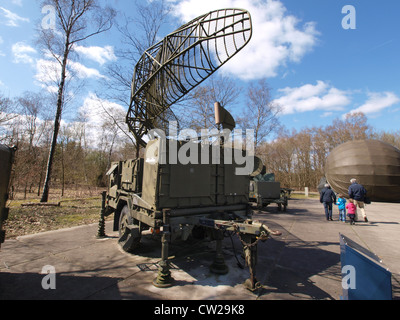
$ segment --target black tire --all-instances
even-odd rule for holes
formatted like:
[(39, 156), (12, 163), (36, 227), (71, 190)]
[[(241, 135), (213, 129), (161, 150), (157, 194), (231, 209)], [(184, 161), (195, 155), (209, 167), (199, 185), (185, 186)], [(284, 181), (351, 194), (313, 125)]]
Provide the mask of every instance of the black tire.
[[(130, 215), (128, 206), (124, 206), (121, 212), (119, 222), (119, 244), (124, 251), (128, 252), (132, 252), (137, 249), (140, 244), (141, 237), (140, 230), (139, 226), (135, 225), (133, 219)], [(134, 230), (128, 228), (128, 225), (136, 229)]]
[(287, 197), (284, 198), (283, 211), (286, 212), (287, 211), (288, 201)]

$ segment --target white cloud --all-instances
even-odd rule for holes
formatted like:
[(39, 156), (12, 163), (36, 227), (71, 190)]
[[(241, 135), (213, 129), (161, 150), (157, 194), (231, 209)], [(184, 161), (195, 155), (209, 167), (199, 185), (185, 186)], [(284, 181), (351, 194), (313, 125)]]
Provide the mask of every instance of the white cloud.
[(329, 112), (341, 110), (351, 102), (346, 92), (340, 90), (322, 81), (317, 81), (317, 85), (307, 84), (300, 87), (279, 89), (278, 91), (283, 95), (273, 101), (282, 107), (282, 114), (290, 114), (298, 112), (305, 112), (319, 110)]
[(307, 22), (300, 26), (300, 20), (294, 16), (288, 14), (286, 9), (280, 1), (276, 0), (204, 0), (200, 1), (196, 0), (175, 0), (172, 12), (181, 19), (182, 22), (187, 22), (203, 13), (222, 8), (245, 8), (250, 12), (253, 24), (253, 35), (251, 40), (247, 46), (235, 57), (229, 63), (229, 67), (223, 69), (224, 72), (229, 73), (243, 79), (251, 79), (277, 76), (280, 67), (285, 66), (290, 62), (299, 62), (305, 54), (311, 51), (317, 42), (318, 33), (314, 22)]
[(74, 62), (70, 60), (68, 64), (71, 69), (71, 70), (77, 77), (81, 79), (88, 78), (107, 78), (101, 74), (98, 70), (93, 68), (89, 68), (77, 62)]
[(368, 99), (364, 104), (357, 108), (350, 111), (349, 113), (362, 112), (365, 114), (370, 114), (379, 112), (386, 108), (387, 108), (400, 102), (400, 99), (392, 92), (385, 92), (381, 93), (377, 92), (371, 92), (366, 95), (368, 95)]
[(89, 123), (94, 126), (100, 126), (104, 123), (107, 113), (112, 114), (116, 114), (121, 113), (126, 115), (126, 111), (124, 107), (116, 103), (106, 100), (99, 98), (94, 92), (89, 92), (88, 96), (86, 97), (80, 110), (88, 119)]
[[(92, 145), (98, 145), (101, 141), (103, 129), (102, 126), (106, 123), (112, 124), (115, 120), (119, 123), (122, 128), (126, 127), (125, 121), (126, 111), (124, 107), (116, 103), (106, 100), (99, 98), (95, 93), (89, 92), (88, 96), (85, 99), (82, 106), (80, 107), (79, 112), (81, 114), (86, 118), (87, 122), (87, 128), (86, 132), (88, 141)], [(118, 137), (121, 139), (125, 138), (124, 134), (119, 129), (118, 133)], [(106, 129), (111, 127), (107, 126)], [(111, 114), (113, 118), (110, 117)]]
[(321, 117), (323, 118), (327, 117), (331, 117), (333, 114), (333, 112), (327, 112), (323, 113)]
[(12, 0), (11, 2), (15, 5), (22, 7), (22, 0)]
[(100, 47), (96, 46), (85, 47), (83, 46), (75, 46), (75, 51), (87, 57), (87, 58), (95, 61), (102, 65), (109, 61), (113, 61), (117, 60), (117, 57), (115, 56), (113, 47), (111, 46)]
[(21, 17), (15, 13), (11, 12), (11, 11), (4, 8), (5, 7), (0, 7), (0, 9), (3, 13), (3, 14), (6, 19), (5, 25), (13, 27), (17, 27), (19, 26), (19, 22), (30, 22), (30, 19)]
[(27, 63), (31, 64), (35, 61), (34, 60), (30, 55), (31, 54), (35, 54), (37, 51), (33, 48), (23, 42), (17, 42), (19, 43), (15, 43), (12, 47), (12, 51), (14, 56), (14, 63)]
[[(273, 101), (282, 107), (282, 114), (289, 114), (319, 110), (324, 112), (321, 117), (331, 116), (333, 111), (340, 111), (351, 104), (350, 93), (340, 90), (323, 81), (317, 81), (316, 85), (308, 84), (299, 87), (278, 89), (280, 96)], [(392, 92), (371, 92), (367, 93), (368, 100), (363, 104), (347, 113), (361, 112), (365, 114), (370, 114), (377, 113), (400, 102), (400, 98)]]

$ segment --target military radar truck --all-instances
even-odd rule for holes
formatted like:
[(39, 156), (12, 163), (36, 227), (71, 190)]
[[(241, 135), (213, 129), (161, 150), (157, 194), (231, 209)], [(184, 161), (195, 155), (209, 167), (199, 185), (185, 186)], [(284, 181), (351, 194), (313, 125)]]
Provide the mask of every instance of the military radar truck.
[(7, 220), (8, 216), (9, 208), (6, 207), (6, 203), (8, 199), (9, 184), (10, 178), (13, 159), (14, 158), (15, 148), (10, 148), (4, 145), (0, 145), (0, 248), (2, 243), (4, 243), (5, 239), (5, 230), (3, 230), (3, 224), (5, 220)]
[[(168, 253), (168, 242), (179, 238), (185, 240), (190, 236), (197, 238), (208, 236), (213, 240), (217, 240), (217, 250), (215, 259), (210, 268), (211, 272), (222, 273), (229, 272), (222, 256), (221, 244), (224, 230), (236, 232), (242, 240), (252, 245), (257, 239), (264, 240), (272, 233), (265, 225), (252, 221), (252, 211), (248, 204), (248, 175), (236, 175), (235, 170), (241, 167), (232, 159), (232, 165), (222, 164), (191, 164), (183, 165), (179, 163), (162, 162), (163, 155), (168, 159), (168, 151), (171, 141), (166, 141), (167, 151), (164, 154), (162, 139), (156, 139), (149, 142), (143, 159), (129, 160), (121, 162), (115, 162), (107, 173), (109, 177), (109, 187), (107, 197), (107, 208), (108, 214), (114, 212), (114, 230), (119, 230), (119, 243), (125, 251), (134, 253), (135, 249), (139, 246), (143, 231), (150, 230), (154, 234), (162, 234), (162, 260), (167, 263)], [(171, 284), (170, 273), (165, 262), (154, 284), (159, 287)], [(198, 143), (177, 141), (178, 152), (190, 144), (199, 149), (199, 154), (208, 148), (211, 153), (212, 146), (205, 146)], [(224, 148), (218, 147), (218, 151), (223, 156)], [(250, 288), (255, 288), (255, 284), (249, 280)]]
[[(158, 287), (167, 287), (173, 284), (168, 257), (169, 242), (177, 238), (186, 239), (190, 236), (199, 237), (209, 236), (216, 241), (215, 261), (209, 266), (212, 272), (224, 274), (228, 272), (222, 252), (223, 233), (227, 231), (236, 232), (244, 246), (245, 258), (250, 271), (250, 278), (244, 283), (248, 289), (255, 290), (259, 285), (255, 276), (257, 242), (266, 240), (269, 235), (278, 233), (270, 230), (263, 224), (252, 220), (252, 213), (248, 201), (249, 172), (237, 175), (238, 170), (244, 169), (244, 164), (237, 155), (243, 155), (244, 159), (251, 160), (251, 155), (241, 150), (237, 152), (225, 147), (226, 131), (223, 140), (219, 133), (201, 140), (196, 138), (186, 139), (175, 139), (158, 129), (168, 117), (168, 108), (207, 78), (247, 44), (252, 34), (250, 13), (241, 9), (222, 9), (207, 13), (186, 24), (146, 51), (136, 65), (132, 85), (131, 103), (126, 120), (129, 128), (137, 143), (137, 158), (113, 163), (108, 172), (109, 185), (105, 199), (104, 216), (114, 214), (114, 230), (119, 230), (119, 243), (125, 251), (134, 252), (140, 243), (143, 231), (148, 230), (161, 236), (161, 259), (157, 276), (152, 283)], [(231, 116), (226, 113), (222, 107), (218, 107), (216, 117), (218, 126), (228, 130), (233, 128)], [(144, 157), (139, 158), (139, 147), (144, 149)]]

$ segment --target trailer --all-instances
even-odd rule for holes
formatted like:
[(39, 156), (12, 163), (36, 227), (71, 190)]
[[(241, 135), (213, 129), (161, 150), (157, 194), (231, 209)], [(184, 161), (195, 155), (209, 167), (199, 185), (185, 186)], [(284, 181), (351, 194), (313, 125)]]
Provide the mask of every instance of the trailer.
[(281, 188), (280, 182), (262, 181), (250, 181), (250, 186), (249, 197), (251, 202), (256, 203), (257, 208), (262, 208), (274, 203), (278, 205), (278, 211), (286, 211), (287, 209), (289, 196), (289, 192), (286, 188)]
[(275, 181), (275, 173), (266, 173), (266, 168), (262, 161), (259, 157), (255, 157), (255, 167), (254, 171), (250, 174), (249, 195), (249, 201), (252, 203), (256, 203), (257, 208), (261, 209), (267, 206), (272, 203), (276, 203), (278, 206), (278, 211), (287, 211), (288, 202), (290, 195), (293, 190), (288, 188), (282, 188), (280, 182)]

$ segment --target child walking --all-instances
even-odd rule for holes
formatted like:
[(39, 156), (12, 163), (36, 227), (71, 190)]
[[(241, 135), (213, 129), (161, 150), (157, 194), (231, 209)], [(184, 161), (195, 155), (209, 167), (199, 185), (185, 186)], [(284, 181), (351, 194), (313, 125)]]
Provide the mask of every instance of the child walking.
[(356, 209), (357, 209), (354, 203), (353, 204), (353, 199), (349, 199), (349, 203), (346, 206), (346, 210), (347, 208), (348, 215), (350, 219), (350, 224), (353, 225), (355, 224), (355, 219)]
[(338, 196), (337, 203), (339, 211), (339, 221), (341, 221), (345, 222), (346, 220), (346, 200), (343, 195), (344, 194), (339, 194)]

